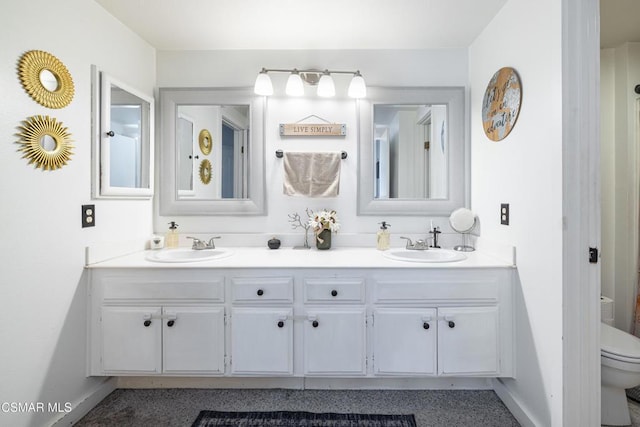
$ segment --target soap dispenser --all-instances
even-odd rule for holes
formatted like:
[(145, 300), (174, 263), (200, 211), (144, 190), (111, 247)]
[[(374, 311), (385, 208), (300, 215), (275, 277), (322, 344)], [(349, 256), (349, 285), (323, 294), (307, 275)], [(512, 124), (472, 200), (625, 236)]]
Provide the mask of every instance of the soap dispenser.
[(171, 220), (169, 229), (166, 234), (165, 239), (165, 248), (178, 248), (179, 244), (179, 236), (177, 230), (178, 224)]
[(388, 229), (389, 225), (386, 221), (382, 221), (380, 229), (377, 233), (377, 250), (388, 250), (390, 246), (390, 233)]

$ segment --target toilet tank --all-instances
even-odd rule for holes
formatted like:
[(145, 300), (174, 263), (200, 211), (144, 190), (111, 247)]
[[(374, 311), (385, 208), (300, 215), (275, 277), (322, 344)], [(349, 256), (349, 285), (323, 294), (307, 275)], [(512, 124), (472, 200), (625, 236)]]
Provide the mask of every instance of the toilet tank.
[(614, 322), (614, 301), (610, 298), (601, 295), (601, 321), (608, 325), (613, 326)]

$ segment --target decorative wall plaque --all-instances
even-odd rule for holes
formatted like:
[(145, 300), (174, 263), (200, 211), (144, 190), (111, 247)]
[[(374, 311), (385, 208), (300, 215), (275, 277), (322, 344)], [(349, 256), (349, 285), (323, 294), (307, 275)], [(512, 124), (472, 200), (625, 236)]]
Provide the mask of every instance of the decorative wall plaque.
[(334, 123), (291, 123), (289, 124), (280, 124), (280, 135), (283, 136), (346, 136), (346, 124)]
[(494, 74), (489, 83), (485, 92), (482, 105), (482, 118), (484, 131), (487, 137), (493, 141), (499, 141), (505, 138), (511, 131), (515, 125), (520, 110), (522, 94), (521, 83), (517, 73), (513, 68), (507, 67), (500, 69)]

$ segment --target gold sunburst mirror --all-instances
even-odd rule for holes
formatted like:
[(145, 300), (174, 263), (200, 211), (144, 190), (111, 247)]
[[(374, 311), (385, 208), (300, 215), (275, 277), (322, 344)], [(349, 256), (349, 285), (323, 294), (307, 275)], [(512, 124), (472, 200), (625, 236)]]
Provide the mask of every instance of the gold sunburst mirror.
[(199, 134), (199, 146), (201, 150), (204, 155), (208, 155), (211, 153), (212, 147), (212, 137), (210, 133), (207, 129), (202, 129)]
[(39, 115), (30, 117), (19, 127), (22, 131), (17, 135), (21, 137), (18, 143), (22, 145), (19, 150), (23, 152), (23, 158), (29, 159), (29, 163), (45, 170), (55, 170), (67, 164), (71, 157), (73, 146), (70, 139), (71, 135), (63, 125), (54, 118)]
[(29, 95), (37, 102), (46, 107), (54, 109), (59, 109), (67, 106), (73, 98), (74, 94), (74, 84), (71, 75), (65, 66), (59, 59), (47, 52), (38, 50), (33, 50), (25, 53), (21, 58), (19, 64), (19, 74), (22, 85)]
[(199, 170), (199, 174), (201, 182), (206, 185), (210, 183), (211, 179), (212, 170), (212, 166), (210, 161), (206, 159), (204, 159), (200, 164)]

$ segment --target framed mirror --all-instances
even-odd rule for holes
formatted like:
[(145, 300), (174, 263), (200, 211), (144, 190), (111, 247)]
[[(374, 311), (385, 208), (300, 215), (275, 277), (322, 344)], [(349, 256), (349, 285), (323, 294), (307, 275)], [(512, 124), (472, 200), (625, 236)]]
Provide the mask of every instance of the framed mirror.
[(151, 198), (153, 194), (153, 162), (154, 102), (153, 97), (143, 94), (92, 66), (93, 94), (92, 116), (93, 136), (93, 198)]
[[(159, 203), (161, 215), (260, 215), (265, 213), (264, 163), (264, 98), (255, 96), (250, 88), (160, 88), (160, 127), (161, 131), (159, 172), (160, 192)], [(207, 165), (203, 180), (203, 164)]]
[(370, 90), (367, 98), (358, 101), (359, 161), (358, 186), (358, 215), (406, 215), (447, 216), (455, 209), (468, 204), (468, 167), (464, 104), (464, 88), (374, 88)]

